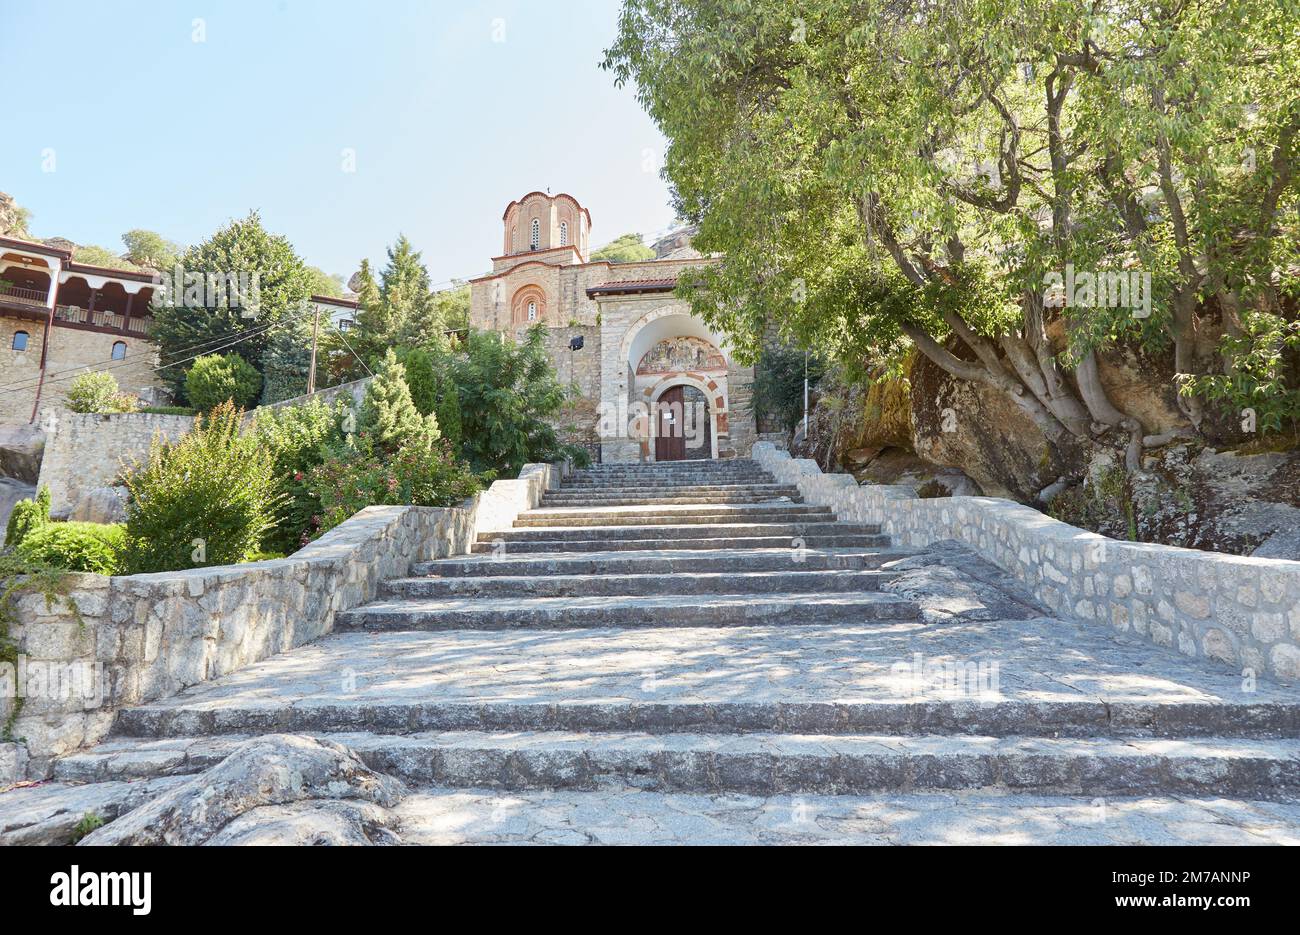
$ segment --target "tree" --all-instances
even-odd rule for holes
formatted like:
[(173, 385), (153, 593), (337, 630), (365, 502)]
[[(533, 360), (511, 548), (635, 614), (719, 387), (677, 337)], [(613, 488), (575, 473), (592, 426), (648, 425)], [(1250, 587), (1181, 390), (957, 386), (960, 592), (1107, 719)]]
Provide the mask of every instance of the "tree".
[(183, 249), (180, 245), (164, 238), (156, 232), (144, 229), (132, 229), (121, 236), (126, 249), (125, 258), (140, 267), (146, 267), (160, 271), (173, 269), (179, 259)]
[(336, 298), (344, 296), (344, 290), (342, 277), (328, 274), (314, 266), (308, 266), (308, 272), (311, 278), (311, 294)]
[[(197, 352), (219, 353), (228, 351), (238, 354), (261, 373), (264, 369), (266, 353), (281, 323), (310, 317), (308, 302), (312, 282), (306, 264), (299, 258), (286, 238), (266, 231), (257, 212), (251, 212), (245, 219), (230, 222), (206, 241), (187, 250), (181, 262), (187, 274), (200, 274), (206, 281), (202, 288), (186, 284), (175, 288), (174, 302), (155, 305), (152, 338), (158, 346), (164, 368), (159, 374), (183, 397), (186, 363)], [(221, 286), (242, 273), (246, 278), (249, 295)], [(252, 274), (257, 275), (254, 295)]]
[(476, 472), (509, 477), (515, 477), (525, 463), (549, 461), (568, 456), (584, 464), (587, 457), (585, 449), (561, 444), (551, 420), (559, 413), (569, 396), (568, 389), (559, 383), (545, 348), (545, 325), (531, 327), (522, 345), (497, 332), (469, 332), (464, 343), (464, 355), (456, 358), (455, 380), (460, 404), (462, 447), (466, 460)]
[(94, 245), (78, 245), (74, 251), (74, 260), (79, 263), (108, 268), (134, 271), (138, 269), (136, 264), (115, 254), (106, 248)]
[(230, 353), (223, 355), (205, 355), (196, 359), (187, 374), (185, 383), (187, 396), (195, 408), (202, 411), (212, 410), (224, 403), (231, 402), (237, 407), (244, 408), (256, 400), (262, 384), (262, 376), (238, 354)]
[[(1038, 0), (1010, 6), (991, 0), (946, 0), (929, 4), (858, 4), (829, 0), (801, 4), (796, 22), (784, 0), (722, 5), (701, 0), (628, 0), (605, 64), (622, 81), (636, 81), (640, 99), (671, 141), (665, 165), (680, 215), (699, 224), (698, 250), (725, 253), (722, 263), (701, 273), (691, 299), (699, 314), (737, 335), (738, 350), (754, 358), (765, 326), (774, 322), (785, 337), (852, 361), (899, 354), (910, 344), (949, 374), (1003, 391), (1036, 423), (1058, 457), (1093, 443), (1121, 446), (1132, 469), (1144, 445), (1159, 443), (1107, 397), (1098, 374), (1096, 350), (1122, 340), (1171, 351), (1177, 372), (1191, 376), (1221, 362), (1196, 354), (1196, 337), (1214, 323), (1233, 335), (1240, 308), (1279, 315), (1296, 257), (1296, 135), (1300, 125), (1300, 47), (1294, 40), (1294, 14), (1271, 0), (1150, 4), (1129, 0)], [(1095, 292), (1057, 304), (1057, 280), (1072, 271), (1151, 274), (1144, 303), (1097, 302)], [(1202, 424), (1200, 399), (1181, 396), (1190, 431)]]
[(398, 351), (398, 358), (405, 368), (405, 375), (413, 403), (421, 415), (434, 414), (440, 433), (455, 447), (459, 447), (461, 436), (459, 401), (452, 373), (454, 364), (447, 353), (435, 355), (421, 348), (409, 348)]
[(369, 386), (363, 400), (357, 426), (359, 434), (367, 445), (381, 453), (393, 453), (422, 439), (432, 442), (440, 437), (436, 417), (431, 414), (422, 415), (415, 405), (406, 381), (406, 372), (393, 350), (389, 349)]
[(590, 260), (595, 261), (603, 260), (613, 263), (624, 263), (651, 260), (655, 258), (655, 253), (653, 249), (645, 245), (641, 233), (626, 233), (608, 244), (591, 253)]

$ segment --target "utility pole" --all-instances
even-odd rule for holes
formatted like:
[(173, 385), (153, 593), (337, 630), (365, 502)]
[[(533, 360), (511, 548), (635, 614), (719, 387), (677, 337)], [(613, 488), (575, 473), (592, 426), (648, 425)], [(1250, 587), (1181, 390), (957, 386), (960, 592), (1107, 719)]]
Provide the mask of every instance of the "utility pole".
[(315, 308), (311, 354), (307, 391), (308, 396), (315, 392), (315, 384), (317, 353), (317, 347), (319, 326), (320, 308), (317, 304)]
[(805, 350), (805, 357), (804, 390), (804, 412), (803, 425), (805, 436), (805, 444), (807, 444), (808, 432), (808, 415), (809, 393), (808, 368), (809, 351)]

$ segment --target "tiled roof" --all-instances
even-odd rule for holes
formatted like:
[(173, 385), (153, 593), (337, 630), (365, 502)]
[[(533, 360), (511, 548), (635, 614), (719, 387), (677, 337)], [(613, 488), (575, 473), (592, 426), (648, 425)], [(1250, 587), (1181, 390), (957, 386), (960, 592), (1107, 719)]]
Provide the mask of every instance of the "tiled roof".
[(676, 276), (668, 278), (627, 280), (601, 283), (587, 288), (586, 293), (590, 297), (600, 294), (611, 294), (666, 291), (670, 291), (676, 288), (678, 280)]

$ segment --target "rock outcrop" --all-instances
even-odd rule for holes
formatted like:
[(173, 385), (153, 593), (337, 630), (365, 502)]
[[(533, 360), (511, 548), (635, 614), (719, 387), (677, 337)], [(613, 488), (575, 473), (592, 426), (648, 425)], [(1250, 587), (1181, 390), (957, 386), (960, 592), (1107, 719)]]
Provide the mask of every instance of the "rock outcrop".
[(26, 424), (0, 425), (0, 477), (7, 477), (29, 483), (35, 483), (38, 477), (45, 445), (45, 434), (40, 427)]
[(337, 843), (368, 843), (374, 837), (391, 844), (379, 816), (372, 810), (303, 805), (320, 800), (349, 800), (391, 809), (407, 794), (403, 783), (373, 771), (347, 748), (333, 742), (292, 735), (274, 734), (244, 742), (223, 762), (83, 838), (85, 845), (198, 845), (213, 842), (232, 843), (260, 835), (288, 839), (323, 835)]

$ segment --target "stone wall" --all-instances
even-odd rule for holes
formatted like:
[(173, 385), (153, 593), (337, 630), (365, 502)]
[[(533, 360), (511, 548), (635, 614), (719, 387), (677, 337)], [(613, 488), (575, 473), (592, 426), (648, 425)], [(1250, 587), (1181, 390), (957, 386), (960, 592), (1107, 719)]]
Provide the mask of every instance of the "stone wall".
[(52, 505), (56, 513), (65, 511), (83, 494), (96, 488), (113, 486), (125, 467), (144, 459), (155, 436), (175, 440), (190, 430), (195, 419), (187, 416), (136, 413), (107, 415), (74, 413), (65, 410), (51, 413), (46, 421), (47, 435), (37, 486), (49, 486)]
[(858, 486), (850, 474), (824, 475), (813, 460), (791, 458), (768, 442), (755, 443), (752, 456), (781, 482), (797, 484), (807, 502), (830, 506), (843, 521), (877, 523), (899, 546), (918, 547), (940, 540), (960, 540), (1022, 581), (1038, 600), (1062, 616), (1097, 623), (1181, 652), (1286, 680), (1300, 680), (1300, 562), (1247, 557), (1111, 539), (1073, 527), (1012, 501), (988, 497), (918, 498), (910, 486)]
[[(569, 466), (563, 464), (526, 464), (517, 480), (495, 482), (488, 490), (459, 507), (442, 509), (407, 506), (369, 506), (307, 547), (284, 559), (135, 576), (70, 575), (69, 595), (79, 614), (60, 602), (48, 607), (42, 595), (22, 594), (14, 603), (17, 621), (9, 628), (27, 671), (91, 672), (101, 690), (91, 698), (80, 692), (61, 698), (45, 695), (26, 698), (11, 731), (23, 743), (0, 743), (0, 787), (19, 778), (46, 776), (51, 759), (100, 740), (110, 731), (117, 709), (154, 701), (329, 634), (336, 614), (374, 599), (383, 580), (407, 575), (412, 563), (468, 553), (479, 531), (510, 529), (518, 513), (538, 504), (545, 488), (557, 486)], [(14, 710), (11, 695), (0, 690), (0, 723)]]
[[(53, 329), (48, 350), (46, 376), (40, 399), (41, 412), (62, 412), (64, 399), (73, 379), (82, 372), (104, 370), (114, 374), (122, 391), (140, 396), (149, 404), (162, 401), (166, 389), (153, 370), (157, 365), (156, 347), (141, 335), (120, 335), (57, 325)], [(0, 384), (5, 388), (0, 394), (0, 424), (31, 422), (40, 368), (41, 348), (45, 326), (40, 323), (0, 316)], [(14, 333), (20, 330), (28, 333), (27, 350), (13, 351)], [(126, 344), (126, 358), (112, 361), (112, 348), (117, 341)]]
[[(350, 398), (354, 407), (359, 407), (373, 378), (367, 377), (358, 380), (319, 390), (312, 394), (306, 394), (277, 402), (258, 408), (277, 409), (300, 405), (310, 400), (318, 400), (331, 405), (335, 400), (345, 397)], [(257, 410), (253, 410), (249, 415), (253, 415)]]

